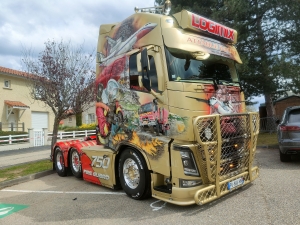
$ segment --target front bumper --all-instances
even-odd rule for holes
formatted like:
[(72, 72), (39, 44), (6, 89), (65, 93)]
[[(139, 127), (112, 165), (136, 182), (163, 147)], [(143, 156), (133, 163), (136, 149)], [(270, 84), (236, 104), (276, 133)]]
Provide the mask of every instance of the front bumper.
[[(252, 168), (250, 173), (246, 172), (243, 173), (226, 180), (222, 181), (217, 185), (210, 185), (197, 191), (194, 196), (195, 203), (199, 205), (201, 205), (210, 202), (219, 198), (224, 195), (228, 194), (228, 193), (241, 187), (251, 182), (257, 178), (259, 174), (259, 170), (258, 167), (253, 167), (255, 168)], [(243, 178), (244, 181), (243, 184), (236, 187), (230, 190), (228, 188), (228, 183), (235, 180), (240, 179), (238, 178)]]

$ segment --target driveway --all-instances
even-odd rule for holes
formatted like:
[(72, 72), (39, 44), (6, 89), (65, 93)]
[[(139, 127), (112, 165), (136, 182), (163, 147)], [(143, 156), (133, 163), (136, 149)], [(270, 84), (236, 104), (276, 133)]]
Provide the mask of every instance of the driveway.
[(59, 177), (56, 173), (24, 183), (16, 185), (0, 190), (0, 203), (13, 207), (14, 205), (23, 206), (24, 208), (0, 219), (0, 224), (89, 224), (171, 224), (216, 224), (221, 225), (236, 224), (241, 225), (270, 224), (286, 225), (299, 224), (300, 218), (299, 212), (300, 200), (299, 196), (300, 178), (299, 174), (300, 164), (300, 158), (294, 158), (292, 162), (280, 163), (278, 149), (259, 148), (256, 157), (256, 163), (260, 168), (260, 176), (251, 184), (235, 191), (218, 200), (206, 205), (178, 206), (163, 202), (153, 198), (141, 201), (133, 200), (126, 196), (122, 190), (116, 191), (89, 183), (72, 177)]

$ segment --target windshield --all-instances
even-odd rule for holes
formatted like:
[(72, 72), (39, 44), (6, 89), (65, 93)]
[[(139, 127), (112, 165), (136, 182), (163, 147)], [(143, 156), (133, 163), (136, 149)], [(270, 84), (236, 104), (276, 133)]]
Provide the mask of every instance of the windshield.
[(168, 68), (169, 80), (172, 81), (202, 80), (211, 80), (233, 82), (238, 82), (233, 60), (228, 59), (221, 57), (210, 55), (209, 59), (201, 61), (192, 59), (191, 55), (183, 52), (174, 54), (170, 52), (166, 47), (166, 56)]

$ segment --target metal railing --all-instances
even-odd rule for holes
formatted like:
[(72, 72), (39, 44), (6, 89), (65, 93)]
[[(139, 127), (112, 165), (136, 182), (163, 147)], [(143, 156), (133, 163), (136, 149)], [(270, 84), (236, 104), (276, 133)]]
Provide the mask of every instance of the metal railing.
[(277, 122), (279, 118), (275, 116), (276, 117), (268, 117), (260, 118), (260, 132), (263, 133), (268, 133), (266, 132), (271, 133), (276, 132), (278, 123)]
[(23, 131), (24, 133), (25, 127), (24, 121), (23, 123), (4, 123), (0, 122), (0, 131)]

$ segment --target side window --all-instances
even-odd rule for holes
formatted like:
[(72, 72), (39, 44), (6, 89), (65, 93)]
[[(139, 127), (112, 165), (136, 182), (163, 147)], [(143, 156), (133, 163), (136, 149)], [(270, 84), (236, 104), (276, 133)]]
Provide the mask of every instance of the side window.
[(129, 61), (129, 68), (130, 84), (130, 88), (132, 89), (136, 89), (134, 88), (139, 87), (138, 78), (137, 60), (137, 54), (134, 54), (130, 56)]
[(4, 83), (4, 88), (10, 88), (11, 86), (10, 81), (9, 80), (5, 80)]
[(139, 75), (137, 65), (137, 53), (132, 55), (131, 55), (129, 59), (129, 75), (130, 89), (136, 90), (139, 91), (146, 91), (146, 89), (139, 86), (139, 82), (138, 81)]
[(150, 55), (148, 56), (149, 58), (149, 62), (150, 66), (149, 75), (151, 82), (151, 87), (154, 91), (158, 91), (158, 81), (156, 68), (155, 63), (154, 57)]

